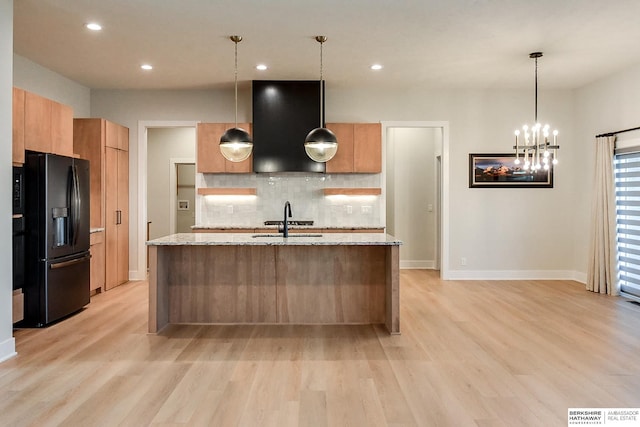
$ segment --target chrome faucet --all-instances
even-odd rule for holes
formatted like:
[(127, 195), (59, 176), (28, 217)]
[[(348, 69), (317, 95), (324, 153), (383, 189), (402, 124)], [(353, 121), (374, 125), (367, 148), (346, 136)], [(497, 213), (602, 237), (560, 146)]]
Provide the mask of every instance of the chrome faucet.
[[(284, 216), (282, 232), (283, 232), (283, 237), (286, 238), (288, 237), (288, 218), (292, 217), (291, 205), (289, 201), (286, 201), (284, 207)], [(288, 211), (288, 216), (287, 214)]]

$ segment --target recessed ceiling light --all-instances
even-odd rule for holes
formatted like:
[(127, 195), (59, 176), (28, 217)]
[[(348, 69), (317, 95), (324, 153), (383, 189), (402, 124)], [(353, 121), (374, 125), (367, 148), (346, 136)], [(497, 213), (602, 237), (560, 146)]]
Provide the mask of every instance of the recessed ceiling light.
[(91, 23), (84, 24), (86, 28), (93, 31), (99, 31), (103, 28), (97, 23), (91, 22)]
[(370, 69), (373, 70), (380, 70), (384, 67), (380, 64), (374, 64), (372, 65), (371, 65)]
[(153, 68), (153, 66), (149, 64), (144, 64), (140, 66), (141, 69), (146, 70), (152, 70)]
[(256, 69), (262, 71), (267, 70), (268, 67), (264, 64), (258, 64), (256, 67)]

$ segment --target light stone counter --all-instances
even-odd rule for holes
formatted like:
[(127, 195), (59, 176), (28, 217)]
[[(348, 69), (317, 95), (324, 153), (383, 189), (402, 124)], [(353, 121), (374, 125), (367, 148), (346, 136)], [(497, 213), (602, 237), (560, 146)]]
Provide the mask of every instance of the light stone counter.
[(328, 233), (290, 234), (286, 239), (278, 233), (179, 233), (148, 241), (147, 246), (170, 246), (175, 245), (182, 246), (213, 245), (217, 246), (228, 245), (285, 245), (289, 246), (328, 245), (332, 246), (339, 245), (402, 245), (401, 241), (390, 235), (382, 233)]

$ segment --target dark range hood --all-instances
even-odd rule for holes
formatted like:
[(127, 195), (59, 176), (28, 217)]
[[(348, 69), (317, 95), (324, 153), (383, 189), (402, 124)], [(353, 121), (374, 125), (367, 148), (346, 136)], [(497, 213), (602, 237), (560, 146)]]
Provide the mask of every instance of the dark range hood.
[(253, 110), (253, 171), (259, 173), (286, 172), (325, 172), (325, 163), (319, 163), (312, 160), (306, 155), (303, 144), (308, 132), (320, 126), (320, 81), (296, 80), (292, 81), (254, 80), (252, 84)]

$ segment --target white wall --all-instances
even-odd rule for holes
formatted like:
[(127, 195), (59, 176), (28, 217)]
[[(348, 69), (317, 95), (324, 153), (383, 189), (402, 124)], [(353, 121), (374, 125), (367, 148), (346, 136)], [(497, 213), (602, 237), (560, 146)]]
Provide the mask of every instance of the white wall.
[(80, 118), (87, 117), (91, 117), (90, 108), (90, 89), (44, 67), (19, 55), (13, 54), (13, 85), (39, 95), (72, 107), (74, 113), (74, 117)]
[(9, 183), (12, 175), (12, 130), (12, 75), (13, 29), (13, 0), (0, 0), (0, 142), (0, 158), (4, 159), (0, 164), (0, 182), (4, 183), (0, 188), (0, 362), (15, 355), (15, 343), (12, 333), (12, 221), (11, 187)]
[(442, 141), (440, 129), (428, 128), (389, 128), (387, 138), (387, 170), (387, 212), (391, 213), (392, 218), (387, 217), (387, 228), (389, 233), (402, 240), (403, 244), (400, 248), (400, 268), (436, 268), (437, 244), (436, 215), (438, 210), (437, 201), (437, 176), (436, 153), (440, 153)]
[[(583, 165), (582, 170), (588, 171), (593, 167), (595, 159), (595, 136), (599, 134), (636, 127), (640, 126), (640, 63), (583, 88), (577, 92), (576, 103), (576, 126), (577, 144), (582, 147), (581, 152), (576, 152), (578, 162)], [(591, 191), (593, 182), (590, 174), (578, 173), (579, 177), (575, 181), (576, 194), (574, 200), (576, 211), (588, 213), (585, 215), (578, 215), (573, 225), (573, 231), (575, 242), (575, 253), (574, 262), (578, 271), (586, 271), (588, 258), (587, 253), (589, 245), (589, 224), (591, 205)], [(640, 132), (637, 131), (618, 135), (618, 139), (635, 138), (640, 138)]]
[(151, 221), (150, 232), (150, 238), (153, 239), (167, 235), (171, 233), (171, 199), (175, 197), (175, 182), (173, 188), (170, 182), (171, 175), (175, 175), (175, 164), (171, 162), (171, 158), (188, 158), (195, 159), (195, 143), (196, 137), (195, 128), (152, 128), (148, 130), (147, 163), (147, 221)]

